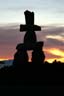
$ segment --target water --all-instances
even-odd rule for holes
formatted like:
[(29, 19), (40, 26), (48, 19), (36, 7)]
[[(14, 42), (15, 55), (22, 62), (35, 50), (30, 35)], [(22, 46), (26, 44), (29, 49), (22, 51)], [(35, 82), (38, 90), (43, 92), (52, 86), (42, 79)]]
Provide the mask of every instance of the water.
[(13, 65), (12, 62), (13, 64), (13, 60), (7, 60), (9, 61), (5, 61), (4, 64), (0, 64), (0, 69), (4, 67), (9, 67)]

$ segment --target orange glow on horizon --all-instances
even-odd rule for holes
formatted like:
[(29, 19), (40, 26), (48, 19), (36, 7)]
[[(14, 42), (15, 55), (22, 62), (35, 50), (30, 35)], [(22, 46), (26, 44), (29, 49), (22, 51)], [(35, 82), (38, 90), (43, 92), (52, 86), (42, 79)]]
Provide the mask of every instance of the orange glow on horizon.
[(0, 61), (9, 60), (13, 60), (13, 58), (9, 57), (7, 58), (0, 58)]
[(52, 49), (49, 51), (51, 54), (59, 56), (64, 57), (64, 51), (62, 51), (58, 49), (52, 48), (54, 49)]
[(10, 59), (0, 58), (0, 61), (8, 60)]
[(64, 63), (64, 58), (51, 58), (44, 60), (50, 63), (52, 63), (55, 59), (58, 63), (59, 60), (61, 63)]
[[(54, 60), (59, 61), (63, 63), (64, 61), (64, 51), (61, 50), (57, 48), (52, 48), (48, 49), (44, 49), (44, 52), (48, 54), (53, 55), (53, 57), (49, 58), (48, 57), (44, 60), (47, 61), (49, 61), (47, 62), (52, 63)], [(54, 56), (60, 56), (56, 58)]]
[[(47, 57), (47, 55), (44, 56), (46, 56), (45, 61), (50, 62), (48, 63), (52, 63), (54, 60), (59, 61), (63, 63), (64, 63), (64, 51), (61, 50), (57, 48), (51, 48), (47, 49), (49, 48), (44, 48), (44, 54), (46, 54), (53, 55), (51, 57)], [(5, 58), (0, 58), (0, 61), (9, 60), (13, 60), (14, 57), (8, 57), (8, 56)], [(29, 56), (29, 62), (31, 62), (32, 55), (31, 57), (32, 51), (28, 52), (27, 52)], [(57, 57), (56, 58), (56, 56), (57, 56)]]
[(64, 57), (64, 51), (62, 51), (59, 49), (53, 48), (49, 48), (51, 49), (47, 49), (43, 50), (46, 51), (46, 52), (51, 54), (54, 55), (62, 57)]

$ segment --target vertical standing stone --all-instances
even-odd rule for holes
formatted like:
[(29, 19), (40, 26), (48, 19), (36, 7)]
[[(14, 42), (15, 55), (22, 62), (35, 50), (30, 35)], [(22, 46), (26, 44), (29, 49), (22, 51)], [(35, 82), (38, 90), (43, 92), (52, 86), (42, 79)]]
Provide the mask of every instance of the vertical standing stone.
[(23, 44), (19, 44), (19, 46), (18, 44), (16, 48), (17, 50), (17, 51), (14, 56), (14, 59), (13, 64), (16, 66), (21, 66), (22, 64), (26, 65), (28, 62), (28, 55), (25, 49)]
[(33, 52), (32, 53), (32, 62), (35, 64), (40, 64), (44, 63), (45, 56), (43, 50), (42, 52), (43, 46), (43, 42), (38, 42), (38, 44), (37, 42)]

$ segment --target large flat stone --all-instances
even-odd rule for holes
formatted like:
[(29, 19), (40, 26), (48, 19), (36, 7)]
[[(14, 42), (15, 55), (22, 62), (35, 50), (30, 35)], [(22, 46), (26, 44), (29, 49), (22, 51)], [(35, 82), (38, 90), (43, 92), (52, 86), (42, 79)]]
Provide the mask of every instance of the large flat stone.
[(37, 42), (32, 44), (26, 43), (28, 44), (21, 43), (17, 45), (16, 49), (19, 50), (32, 50), (36, 47), (38, 47), (43, 46), (43, 42)]

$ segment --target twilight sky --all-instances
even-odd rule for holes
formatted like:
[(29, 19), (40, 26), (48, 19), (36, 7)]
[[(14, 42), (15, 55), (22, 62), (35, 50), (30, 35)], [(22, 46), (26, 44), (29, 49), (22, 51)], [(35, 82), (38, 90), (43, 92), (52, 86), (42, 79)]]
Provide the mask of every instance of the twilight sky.
[(0, 23), (21, 23), (19, 22), (24, 23), (24, 16), (23, 12), (27, 9), (31, 10), (35, 12), (35, 19), (36, 17), (35, 23), (43, 25), (41, 24), (56, 24), (56, 23), (60, 24), (64, 24), (63, 20), (64, 22), (64, 0), (0, 0)]
[(25, 23), (24, 11), (27, 9), (35, 12), (35, 24), (41, 25), (42, 29), (42, 31), (40, 32), (36, 32), (37, 36), (37, 40), (39, 41), (40, 40), (44, 41), (44, 51), (46, 56), (46, 60), (50, 61), (49, 62), (54, 60), (56, 60), (54, 59), (59, 60), (64, 62), (64, 0), (0, 0), (0, 60), (5, 59), (9, 59), (13, 58), (13, 56), (16, 50), (15, 49), (16, 45), (21, 42), (23, 42), (23, 38), (25, 33), (20, 33), (19, 30), (19, 25), (23, 23), (24, 25)]

